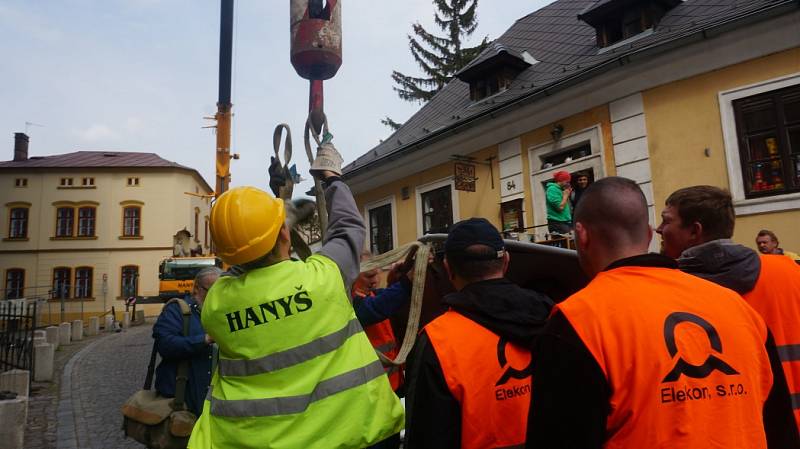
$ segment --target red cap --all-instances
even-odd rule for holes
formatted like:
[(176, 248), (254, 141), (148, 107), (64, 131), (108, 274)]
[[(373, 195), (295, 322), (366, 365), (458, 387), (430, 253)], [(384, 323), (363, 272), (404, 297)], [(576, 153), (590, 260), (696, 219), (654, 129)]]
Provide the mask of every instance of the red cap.
[(571, 176), (569, 172), (563, 171), (559, 171), (555, 173), (553, 177), (556, 182), (569, 181), (571, 180)]

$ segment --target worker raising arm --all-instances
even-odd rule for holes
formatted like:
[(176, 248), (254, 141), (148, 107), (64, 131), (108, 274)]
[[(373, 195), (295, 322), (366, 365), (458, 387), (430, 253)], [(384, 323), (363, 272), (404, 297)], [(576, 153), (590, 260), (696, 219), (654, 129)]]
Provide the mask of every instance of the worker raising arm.
[(396, 434), (403, 426), (403, 409), (356, 317), (348, 297), (349, 286), (359, 271), (359, 255), (365, 239), (365, 229), (348, 186), (340, 180), (342, 159), (332, 144), (323, 143), (312, 166), (312, 173), (323, 181), (330, 222), (322, 249), (304, 262), (290, 259), (290, 236), (283, 202), (258, 189), (250, 187), (235, 188), (222, 195), (212, 208), (210, 221), (212, 238), (221, 258), (227, 263), (241, 266), (245, 273), (236, 277), (222, 277), (209, 292), (202, 313), (203, 326), (219, 345), (219, 362), (201, 415), (194, 429), (189, 445), (193, 449), (222, 448), (362, 448)]

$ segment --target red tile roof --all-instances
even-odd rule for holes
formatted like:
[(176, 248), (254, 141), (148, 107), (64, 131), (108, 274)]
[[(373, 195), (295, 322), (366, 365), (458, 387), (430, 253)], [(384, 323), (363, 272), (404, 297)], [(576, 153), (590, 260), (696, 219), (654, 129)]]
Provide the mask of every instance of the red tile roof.
[(0, 161), (0, 170), (7, 169), (67, 168), (172, 168), (189, 171), (196, 175), (205, 185), (209, 191), (214, 191), (207, 182), (197, 170), (165, 159), (154, 153), (111, 151), (78, 151), (65, 154), (49, 156), (34, 156), (22, 161)]
[(71, 153), (49, 156), (34, 156), (22, 161), (6, 161), (0, 162), (0, 168), (82, 168), (93, 167), (97, 168), (108, 167), (170, 167), (190, 170), (194, 169), (164, 159), (154, 153), (110, 151), (78, 151)]

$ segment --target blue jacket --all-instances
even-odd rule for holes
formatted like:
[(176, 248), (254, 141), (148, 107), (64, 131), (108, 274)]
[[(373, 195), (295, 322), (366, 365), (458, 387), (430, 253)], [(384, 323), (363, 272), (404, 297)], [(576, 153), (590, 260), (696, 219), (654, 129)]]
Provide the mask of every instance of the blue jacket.
[(375, 291), (375, 296), (370, 296), (362, 297), (353, 295), (353, 305), (355, 310), (356, 316), (360, 323), (364, 327), (378, 323), (393, 316), (400, 308), (407, 304), (410, 299), (412, 287), (411, 283), (404, 275), (400, 280), (383, 289), (379, 289)]
[(156, 341), (157, 349), (162, 358), (156, 370), (155, 388), (158, 393), (167, 397), (174, 397), (175, 393), (177, 367), (180, 360), (189, 359), (190, 363), (186, 394), (186, 403), (189, 410), (199, 417), (211, 378), (211, 364), (212, 351), (211, 346), (205, 343), (205, 332), (200, 321), (200, 310), (194, 300), (188, 297), (183, 299), (189, 304), (192, 311), (189, 324), (189, 337), (183, 337), (183, 319), (179, 304), (171, 304), (164, 309), (153, 328), (153, 337)]

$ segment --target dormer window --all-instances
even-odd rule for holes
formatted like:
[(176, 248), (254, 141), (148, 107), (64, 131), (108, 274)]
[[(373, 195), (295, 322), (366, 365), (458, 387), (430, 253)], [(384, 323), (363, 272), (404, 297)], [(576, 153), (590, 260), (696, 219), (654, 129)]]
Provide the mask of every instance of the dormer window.
[[(472, 101), (478, 101), (508, 89), (516, 77), (527, 68), (532, 65), (527, 59), (501, 44), (494, 42), (480, 55), (473, 61), (456, 74), (457, 78), (469, 84), (470, 88), (470, 97)], [(530, 60), (536, 61), (532, 57)]]
[(470, 97), (472, 101), (478, 101), (505, 90), (511, 85), (518, 72), (506, 69), (495, 73), (489, 73), (484, 78), (480, 78), (470, 83)]
[(655, 27), (667, 11), (680, 4), (682, 0), (599, 0), (579, 14), (578, 18), (594, 27), (597, 34), (596, 39), (598, 47), (603, 48), (631, 38)]

